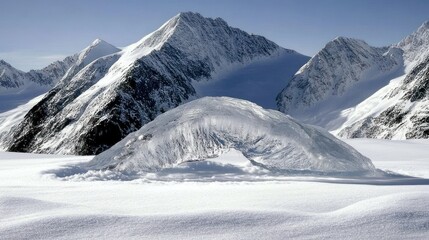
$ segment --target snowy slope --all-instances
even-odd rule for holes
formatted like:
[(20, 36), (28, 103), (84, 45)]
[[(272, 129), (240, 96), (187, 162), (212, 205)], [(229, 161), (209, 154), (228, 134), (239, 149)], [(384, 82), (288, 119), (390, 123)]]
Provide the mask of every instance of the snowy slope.
[[(321, 126), (343, 137), (361, 137), (402, 139), (409, 138), (427, 138), (427, 118), (428, 114), (426, 94), (427, 66), (429, 51), (429, 25), (426, 21), (418, 30), (397, 44), (388, 48), (380, 48), (380, 55), (376, 58), (369, 58), (368, 51), (358, 50), (363, 47), (350, 44), (346, 47), (332, 51), (336, 54), (327, 55), (323, 53), (329, 50), (330, 43), (296, 74), (289, 84), (278, 97), (278, 103), (280, 109), (305, 122)], [(337, 76), (340, 82), (332, 82), (325, 79), (336, 79), (331, 76)], [(346, 83), (348, 91), (344, 91), (344, 78)], [(322, 54), (325, 58), (317, 57)], [(349, 59), (344, 59), (345, 55)]]
[(260, 36), (252, 35), (238, 29), (228, 26), (226, 22), (219, 18), (215, 19), (205, 18), (198, 13), (180, 13), (168, 21), (157, 30), (118, 53), (96, 59), (77, 73), (74, 77), (67, 81), (63, 81), (55, 88), (38, 104), (30, 112), (19, 126), (13, 133), (14, 141), (7, 143), (9, 150), (73, 154), (92, 154), (99, 153), (121, 140), (129, 133), (135, 131), (161, 113), (200, 96), (194, 87), (197, 82), (214, 80), (253, 63), (273, 59), (290, 57), (291, 68), (298, 68), (296, 61), (303, 62), (306, 58), (291, 50), (284, 49), (272, 42)]
[(6, 150), (6, 146), (2, 145), (6, 142), (11, 140), (10, 138), (12, 137), (9, 133), (10, 130), (20, 122), (24, 119), (25, 114), (35, 105), (43, 98), (44, 94), (41, 95), (36, 97), (32, 99), (28, 102), (8, 111), (0, 113), (0, 150)]
[[(429, 233), (428, 179), (414, 179), (414, 183), (397, 179), (385, 179), (349, 184), (345, 179), (292, 177), (278, 181), (261, 181), (256, 178), (252, 181), (240, 182), (223, 182), (215, 178), (205, 182), (167, 182), (139, 180), (131, 181), (66, 181), (46, 172), (72, 164), (90, 161), (92, 157), (67, 156), (13, 153), (0, 153), (0, 239), (202, 239), (390, 239), (426, 239)], [(348, 143), (373, 160), (375, 167), (397, 171), (415, 176), (429, 176), (429, 141), (395, 141), (364, 139), (349, 139)]]
[(293, 119), (277, 111), (264, 109), (248, 101), (224, 97), (206, 97), (182, 105), (159, 116), (136, 132), (132, 133), (108, 150), (95, 157), (88, 165), (87, 169), (113, 169), (131, 173), (135, 172), (159, 170), (165, 167), (174, 166), (184, 162), (202, 160), (215, 157), (230, 149), (237, 149), (255, 165), (272, 170), (307, 171), (332, 173), (333, 172), (360, 172), (375, 171), (371, 161), (360, 154), (328, 133), (309, 126), (299, 124)]

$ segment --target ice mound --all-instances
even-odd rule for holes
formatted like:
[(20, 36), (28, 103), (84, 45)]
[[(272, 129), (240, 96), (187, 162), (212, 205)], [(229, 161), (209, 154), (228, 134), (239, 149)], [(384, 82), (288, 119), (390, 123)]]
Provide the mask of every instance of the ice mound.
[(268, 110), (248, 101), (225, 97), (205, 97), (185, 104), (162, 114), (139, 130), (132, 133), (109, 149), (98, 155), (84, 167), (88, 170), (113, 170), (130, 173), (149, 172), (156, 171), (177, 166), (186, 162), (199, 161), (217, 157), (231, 149), (235, 149), (239, 151), (254, 165), (271, 171), (339, 173), (366, 173), (376, 171), (370, 160), (345, 143), (323, 130), (315, 127), (299, 123), (294, 119), (278, 111)]

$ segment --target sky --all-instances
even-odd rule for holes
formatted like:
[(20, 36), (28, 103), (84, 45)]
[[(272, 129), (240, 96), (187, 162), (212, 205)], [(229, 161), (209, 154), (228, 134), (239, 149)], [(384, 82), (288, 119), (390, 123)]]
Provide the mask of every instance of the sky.
[(78, 52), (90, 44), (95, 38), (100, 38), (118, 47), (123, 47), (135, 42), (158, 28), (166, 21), (180, 12), (189, 11), (198, 12), (207, 17), (221, 17), (231, 25), (251, 33), (261, 35), (286, 48), (292, 49), (309, 56), (313, 56), (331, 40), (338, 36), (359, 38), (374, 46), (384, 46), (396, 43), (417, 29), (425, 20), (429, 20), (429, 1), (425, 0), (227, 0), (155, 0), (149, 1), (139, 0), (0, 0), (0, 57), (20, 70), (39, 69), (54, 61)]

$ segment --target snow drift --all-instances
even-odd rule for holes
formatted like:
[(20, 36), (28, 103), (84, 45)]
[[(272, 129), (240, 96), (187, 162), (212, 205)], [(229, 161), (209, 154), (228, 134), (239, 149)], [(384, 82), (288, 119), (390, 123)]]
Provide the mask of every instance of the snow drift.
[(154, 171), (191, 161), (197, 161), (216, 157), (230, 149), (235, 149), (239, 151), (255, 165), (274, 171), (307, 171), (336, 173), (343, 172), (367, 172), (376, 170), (370, 160), (362, 155), (354, 149), (323, 130), (299, 123), (290, 117), (278, 111), (268, 110), (248, 101), (225, 97), (206, 97), (182, 105), (163, 114), (137, 131), (130, 134), (124, 139), (106, 151), (98, 155), (85, 166), (89, 170), (103, 169), (108, 170), (117, 170), (130, 173)]

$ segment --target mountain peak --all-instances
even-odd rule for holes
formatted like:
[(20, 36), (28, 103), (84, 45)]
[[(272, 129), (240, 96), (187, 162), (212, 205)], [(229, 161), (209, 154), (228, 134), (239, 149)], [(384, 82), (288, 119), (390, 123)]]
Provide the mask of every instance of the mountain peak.
[(1, 59), (0, 60), (0, 65), (4, 65), (9, 66), (11, 65), (5, 61)]
[(429, 20), (427, 20), (424, 22), (423, 23), (419, 28), (420, 30), (422, 28), (429, 29)]
[(117, 49), (116, 47), (109, 43), (99, 38), (96, 39), (91, 43), (89, 47), (95, 47), (106, 46), (111, 47)]
[[(235, 46), (225, 46), (218, 43), (220, 39), (230, 38), (234, 35), (239, 38), (246, 40), (248, 44), (261, 44), (265, 46), (258, 46), (263, 49), (271, 49), (265, 53), (268, 55), (270, 51), (274, 51), (280, 49), (278, 45), (260, 36), (250, 35), (242, 30), (231, 27), (221, 18), (207, 18), (198, 13), (192, 12), (181, 12), (163, 24), (160, 28), (149, 34), (137, 42), (124, 49), (124, 54), (121, 58), (125, 60), (126, 65), (134, 60), (141, 58), (146, 55), (150, 54), (154, 50), (160, 50), (166, 43), (191, 55), (206, 55), (215, 54), (215, 48), (220, 48), (223, 52), (225, 48), (234, 49)], [(255, 38), (251, 41), (247, 39)]]
[(188, 23), (200, 23), (207, 20), (216, 22), (221, 23), (227, 25), (226, 21), (219, 17), (212, 19), (214, 18), (206, 17), (202, 16), (200, 13), (192, 12), (182, 12), (177, 15), (173, 18), (178, 18), (187, 22)]
[(89, 46), (80, 52), (79, 56), (79, 60), (85, 64), (83, 65), (86, 65), (98, 58), (104, 56), (121, 51), (117, 48), (109, 43), (108, 43), (101, 39), (97, 38), (92, 42), (90, 46)]
[(337, 37), (332, 40), (335, 41), (349, 41), (347, 40), (352, 39), (347, 37), (341, 36), (337, 36)]
[(423, 59), (429, 55), (429, 50), (428, 52), (429, 44), (429, 21), (425, 21), (417, 30), (405, 38), (396, 45), (404, 51), (404, 56), (406, 63), (410, 64), (410, 66), (414, 66), (414, 62), (415, 63)]
[(5, 88), (9, 89), (14, 88), (19, 88), (19, 87), (24, 85), (25, 80), (24, 73), (21, 71), (15, 68), (5, 61), (0, 59), (0, 91)]
[(429, 28), (429, 20), (428, 20), (424, 22), (419, 26), (419, 27), (414, 33), (409, 36), (412, 36), (413, 35), (417, 37), (424, 38), (428, 36)]
[(332, 43), (343, 45), (351, 44), (368, 45), (365, 41), (358, 39), (347, 37), (341, 36), (339, 36), (327, 44)]
[(102, 44), (106, 43), (108, 43), (103, 40), (99, 38), (95, 39), (91, 44), (91, 46)]
[(176, 15), (176, 17), (183, 18), (204, 18), (200, 13), (189, 11), (185, 11), (187, 12), (180, 12), (180, 13)]
[(9, 69), (15, 71), (19, 71), (19, 72), (21, 71), (17, 69), (12, 66), (12, 65), (5, 61), (1, 59), (0, 60), (0, 65), (1, 69)]

